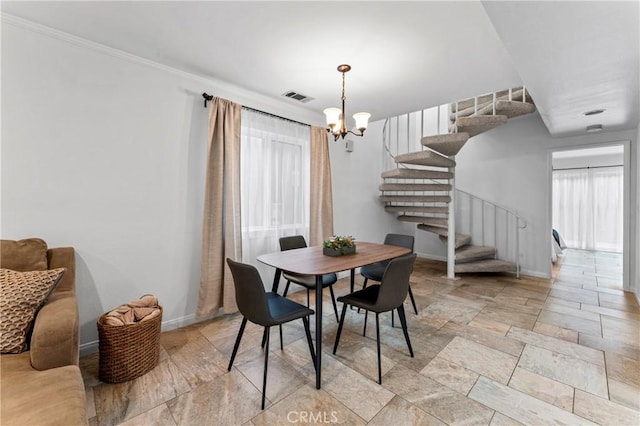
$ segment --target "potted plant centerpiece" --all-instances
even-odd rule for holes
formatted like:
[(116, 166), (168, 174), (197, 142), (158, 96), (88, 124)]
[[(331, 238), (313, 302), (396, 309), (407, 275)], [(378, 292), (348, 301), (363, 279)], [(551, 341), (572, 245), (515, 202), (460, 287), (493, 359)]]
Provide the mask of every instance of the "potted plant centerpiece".
[(330, 239), (323, 241), (323, 254), (330, 256), (339, 256), (348, 254), (352, 254), (356, 252), (356, 246), (354, 237), (349, 235), (345, 236), (339, 235), (334, 235)]

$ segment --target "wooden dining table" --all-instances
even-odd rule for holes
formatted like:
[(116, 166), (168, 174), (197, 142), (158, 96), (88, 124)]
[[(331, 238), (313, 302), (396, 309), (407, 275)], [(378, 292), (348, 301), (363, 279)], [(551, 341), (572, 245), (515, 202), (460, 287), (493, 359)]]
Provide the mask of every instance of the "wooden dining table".
[(315, 330), (316, 344), (315, 352), (316, 360), (316, 388), (321, 389), (322, 328), (322, 275), (350, 270), (350, 289), (353, 293), (355, 281), (355, 269), (366, 265), (391, 259), (410, 253), (410, 249), (403, 247), (358, 241), (356, 245), (356, 253), (336, 257), (324, 255), (322, 246), (316, 246), (270, 253), (258, 256), (257, 260), (276, 269), (272, 288), (272, 292), (277, 292), (282, 271), (316, 276), (316, 304), (315, 308), (316, 324)]

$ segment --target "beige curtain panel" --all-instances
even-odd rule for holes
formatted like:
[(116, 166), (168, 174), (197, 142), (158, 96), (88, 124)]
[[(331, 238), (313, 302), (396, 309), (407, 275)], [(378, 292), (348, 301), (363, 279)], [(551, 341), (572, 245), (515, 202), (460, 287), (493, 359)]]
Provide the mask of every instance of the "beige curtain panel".
[(329, 152), (329, 143), (327, 131), (323, 128), (311, 126), (311, 148), (310, 152), (311, 160), (310, 179), (311, 183), (310, 196), (310, 245), (312, 246), (321, 244), (323, 240), (333, 235), (333, 214), (332, 191), (331, 172)]
[(241, 260), (240, 172), (240, 159), (241, 105), (214, 96), (210, 104), (209, 118), (207, 170), (205, 188), (205, 198), (200, 285), (198, 305), (196, 315), (201, 318), (213, 315), (222, 307), (224, 313), (237, 312), (233, 280), (225, 260), (228, 257), (237, 261)]

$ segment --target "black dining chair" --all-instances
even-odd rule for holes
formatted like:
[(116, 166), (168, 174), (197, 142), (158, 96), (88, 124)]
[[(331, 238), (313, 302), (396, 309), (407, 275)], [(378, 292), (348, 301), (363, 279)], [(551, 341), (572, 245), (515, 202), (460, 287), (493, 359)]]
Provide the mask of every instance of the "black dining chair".
[[(365, 289), (369, 280), (380, 282), (383, 274), (389, 261), (380, 262), (364, 266), (359, 270), (364, 279), (363, 287)], [(397, 234), (387, 234), (383, 244), (409, 248), (413, 253), (414, 247), (414, 237), (409, 235)], [(415, 314), (418, 314), (417, 308), (413, 293), (409, 284), (408, 292)], [(392, 317), (392, 327), (393, 325), (393, 315)]]
[[(376, 313), (376, 331), (378, 366), (378, 384), (382, 383), (381, 364), (380, 333), (379, 328), (379, 314), (397, 309), (405, 338), (411, 357), (415, 357), (413, 351), (408, 333), (405, 313), (403, 304), (408, 292), (410, 276), (413, 270), (416, 254), (408, 254), (391, 260), (383, 273), (380, 284), (375, 284), (347, 295), (339, 297), (338, 301), (343, 302), (343, 307), (332, 354), (336, 354), (344, 322), (347, 306), (349, 305), (371, 311)], [(365, 315), (365, 325), (367, 319)]]
[[(306, 288), (307, 296), (307, 306), (309, 306), (310, 295), (309, 297), (310, 290), (316, 290), (316, 277), (313, 275), (306, 275), (283, 271), (283, 276), (287, 281), (283, 295), (285, 297), (287, 296), (289, 288), (291, 282), (302, 286)], [(303, 235), (296, 235), (294, 236), (280, 237), (279, 242), (281, 251), (308, 247)], [(322, 288), (330, 287), (329, 288), (334, 310), (337, 322), (339, 319), (337, 306), (333, 286), (337, 281), (337, 275), (334, 273), (322, 275)]]
[(265, 356), (262, 395), (262, 410), (265, 406), (265, 400), (269, 347), (269, 328), (278, 324), (280, 331), (280, 344), (282, 350), (282, 324), (298, 319), (302, 319), (314, 367), (316, 366), (315, 353), (312, 342), (309, 325), (309, 316), (315, 314), (313, 310), (300, 304), (285, 298), (273, 292), (266, 292), (257, 269), (251, 265), (240, 263), (227, 258), (227, 262), (233, 276), (237, 306), (243, 318), (235, 343), (227, 371), (231, 371), (247, 321), (265, 327), (264, 334), (265, 347), (264, 352)]

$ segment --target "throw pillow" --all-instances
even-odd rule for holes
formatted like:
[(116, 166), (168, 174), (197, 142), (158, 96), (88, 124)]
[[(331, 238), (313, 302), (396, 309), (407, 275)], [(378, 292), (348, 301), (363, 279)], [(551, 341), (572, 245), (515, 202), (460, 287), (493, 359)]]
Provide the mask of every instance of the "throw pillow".
[(30, 238), (21, 240), (0, 240), (0, 268), (10, 269), (16, 271), (42, 271), (48, 269), (47, 252), (47, 245), (45, 241), (39, 238)]
[(56, 287), (67, 268), (59, 268), (51, 270), (41, 271), (20, 272), (7, 269), (0, 269), (0, 353), (21, 353), (28, 348), (27, 338), (36, 314)]

